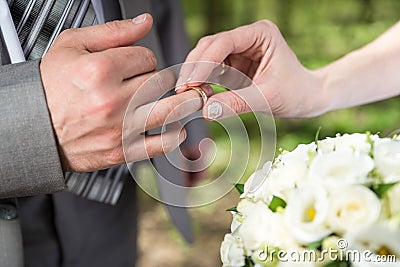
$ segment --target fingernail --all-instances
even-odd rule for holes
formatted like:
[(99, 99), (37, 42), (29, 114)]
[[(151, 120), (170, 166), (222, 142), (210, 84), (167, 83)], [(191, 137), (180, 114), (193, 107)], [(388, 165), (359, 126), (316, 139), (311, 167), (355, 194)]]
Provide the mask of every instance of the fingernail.
[(146, 21), (147, 18), (147, 14), (142, 14), (132, 19), (133, 24), (140, 24)]
[(183, 88), (188, 85), (188, 83), (193, 79), (190, 77), (185, 81), (187, 82), (182, 82), (182, 78), (179, 78), (176, 84), (177, 84), (177, 87), (175, 88), (175, 92), (178, 92)]
[(181, 77), (179, 81), (179, 78), (177, 82), (178, 86), (175, 88), (175, 92), (178, 93), (182, 92), (184, 88), (187, 88), (188, 87), (188, 83), (193, 79), (190, 77), (186, 80), (187, 81), (183, 83)]
[(182, 143), (186, 138), (186, 131), (187, 130), (183, 129), (180, 131), (179, 138), (180, 143)]
[(175, 89), (176, 92), (184, 87), (184, 85), (183, 81), (182, 76), (179, 76), (177, 80), (176, 85), (177, 85)]
[(194, 76), (195, 76), (197, 70), (197, 66), (195, 64), (194, 66), (190, 74), (189, 73), (187, 80), (186, 78), (186, 83), (188, 83), (192, 81)]
[(207, 108), (207, 115), (208, 119), (213, 120), (214, 120), (222, 116), (223, 107), (222, 107), (221, 103), (214, 101), (210, 103)]
[(177, 94), (182, 93), (187, 90), (185, 89), (189, 87), (186, 86), (181, 86), (176, 89), (175, 90), (176, 95)]

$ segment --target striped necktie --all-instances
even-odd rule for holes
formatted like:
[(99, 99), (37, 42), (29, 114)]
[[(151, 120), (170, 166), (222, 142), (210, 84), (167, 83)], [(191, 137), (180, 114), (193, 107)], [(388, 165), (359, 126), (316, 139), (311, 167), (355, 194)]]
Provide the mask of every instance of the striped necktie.
[[(56, 38), (64, 29), (90, 26), (98, 23), (96, 17), (95, 12), (90, 0), (8, 0), (8, 2), (21, 45), (27, 60), (34, 60), (42, 57), (48, 50), (54, 42)], [(114, 205), (117, 201), (122, 190), (124, 180), (129, 174), (128, 168), (123, 165), (104, 170), (88, 173), (77, 173), (69, 172), (65, 173), (66, 183), (69, 191), (75, 194), (88, 199)]]

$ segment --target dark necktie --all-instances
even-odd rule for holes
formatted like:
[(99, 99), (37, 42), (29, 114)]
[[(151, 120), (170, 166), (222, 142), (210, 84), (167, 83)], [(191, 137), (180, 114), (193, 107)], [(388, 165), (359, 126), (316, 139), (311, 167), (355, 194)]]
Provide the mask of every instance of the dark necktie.
[[(90, 0), (8, 0), (9, 6), (20, 41), (24, 53), (27, 60), (32, 60), (40, 58), (47, 52), (57, 37), (64, 29), (90, 26), (98, 23), (96, 17), (95, 12)], [(125, 165), (121, 165), (105, 170), (98, 171), (90, 173), (77, 173), (69, 172), (65, 173), (66, 183), (69, 191), (75, 194), (88, 199), (110, 204), (115, 204), (119, 198), (123, 185), (124, 178), (128, 176), (129, 172)]]

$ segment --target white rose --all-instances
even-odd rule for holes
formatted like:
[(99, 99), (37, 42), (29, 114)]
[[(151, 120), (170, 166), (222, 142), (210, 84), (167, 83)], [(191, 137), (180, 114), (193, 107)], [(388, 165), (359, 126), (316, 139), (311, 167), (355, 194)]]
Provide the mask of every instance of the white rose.
[(365, 134), (356, 133), (351, 135), (345, 134), (342, 136), (338, 135), (337, 137), (333, 138), (327, 138), (318, 142), (318, 147), (323, 153), (327, 153), (335, 151), (341, 151), (345, 150), (356, 151), (366, 154), (370, 152), (371, 148), (371, 144), (367, 140), (367, 135)]
[[(374, 224), (367, 227), (358, 228), (347, 233), (343, 238), (349, 243), (349, 250), (356, 250), (361, 252), (361, 261), (356, 260), (355, 258), (352, 266), (359, 267), (374, 267), (385, 266), (398, 267), (400, 263), (400, 233), (399, 228), (395, 229), (388, 227), (384, 224)], [(387, 263), (379, 262), (372, 262), (377, 260), (377, 255), (393, 255), (397, 258), (396, 262), (385, 262)]]
[(254, 202), (249, 199), (243, 199), (238, 203), (237, 208), (238, 212), (244, 217), (245, 217), (248, 215), (249, 215), (254, 212), (254, 206), (256, 205), (255, 202)]
[(329, 209), (328, 222), (331, 228), (336, 232), (342, 234), (360, 227), (371, 225), (377, 221), (380, 215), (381, 209), (381, 203), (377, 196), (369, 189), (360, 185), (352, 185), (329, 190)]
[(332, 232), (327, 226), (326, 221), (328, 213), (328, 197), (325, 189), (321, 186), (305, 185), (295, 190), (289, 199), (289, 201), (284, 213), (286, 225), (298, 242), (305, 244), (320, 240), (328, 235)]
[(270, 171), (272, 164), (270, 161), (265, 163), (262, 169), (258, 170), (251, 175), (248, 179), (244, 185), (244, 191), (242, 195), (241, 194), (241, 198), (247, 198), (251, 199), (255, 201), (262, 200), (264, 200), (265, 191), (266, 191), (267, 182), (266, 182), (268, 174)]
[(295, 150), (279, 155), (268, 177), (264, 190), (264, 200), (267, 204), (271, 201), (273, 194), (287, 200), (289, 196), (296, 186), (300, 185), (307, 182), (306, 178), (307, 178), (308, 165), (310, 161), (310, 158), (314, 156), (316, 152), (316, 145), (312, 143), (308, 145), (299, 145)]
[(394, 216), (400, 217), (400, 183), (390, 189), (387, 194), (388, 194), (388, 196), (390, 207), (390, 211), (393, 217)]
[(327, 153), (331, 152), (335, 150), (335, 138), (326, 137), (328, 138), (321, 140), (317, 141), (318, 145), (318, 152), (321, 153)]
[(264, 202), (254, 202), (244, 199), (239, 204), (237, 208), (238, 210), (243, 216), (242, 222), (235, 232), (243, 241), (245, 249), (250, 257), (252, 251), (258, 250), (261, 246), (266, 245), (282, 248), (292, 245), (293, 240), (290, 236), (283, 222), (283, 215), (279, 213), (273, 213)]
[(386, 138), (381, 140), (375, 144), (374, 149), (374, 157), (376, 166), (379, 171), (385, 178), (385, 182), (391, 182), (400, 180), (400, 141), (390, 139)]
[(313, 142), (309, 144), (301, 144), (296, 147), (293, 151), (286, 153), (281, 154), (282, 160), (283, 162), (287, 161), (300, 160), (300, 161), (304, 160), (308, 160), (310, 155), (315, 154), (317, 150), (317, 145)]
[(327, 154), (318, 154), (311, 164), (309, 172), (310, 180), (317, 183), (322, 183), (331, 186), (336, 186), (346, 184), (362, 184), (370, 182), (372, 180), (368, 176), (369, 172), (374, 169), (374, 162), (368, 155), (355, 152), (348, 150), (344, 150), (340, 151), (334, 151)]
[(245, 259), (243, 246), (242, 242), (239, 238), (234, 236), (230, 234), (226, 234), (220, 248), (221, 260), (223, 264), (223, 266), (236, 267), (244, 266), (245, 264)]

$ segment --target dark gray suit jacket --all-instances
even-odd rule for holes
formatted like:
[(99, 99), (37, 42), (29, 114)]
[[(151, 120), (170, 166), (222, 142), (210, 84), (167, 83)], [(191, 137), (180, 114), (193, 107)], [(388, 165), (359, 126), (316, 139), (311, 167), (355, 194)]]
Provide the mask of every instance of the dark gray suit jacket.
[[(65, 184), (49, 114), (39, 72), (39, 61), (0, 66), (0, 108), (2, 112), (0, 118), (0, 202), (18, 206), (19, 219), (6, 220), (0, 218), (0, 266), (22, 266), (24, 256), (26, 266), (127, 266), (132, 267), (135, 261), (136, 219), (135, 188), (132, 180), (127, 180), (120, 200), (115, 207), (86, 200), (65, 192), (47, 195), (65, 189)], [(153, 0), (154, 16), (162, 51), (158, 51), (160, 59), (170, 65), (183, 61), (187, 51), (187, 41), (183, 36), (182, 18), (178, 0)], [(121, 0), (122, 10), (126, 1), (135, 1), (138, 7), (137, 13), (142, 13), (141, 0)], [(20, 222), (22, 226), (23, 245), (21, 242)], [(20, 197), (16, 202), (14, 197)], [(22, 245), (25, 251), (23, 256)]]

